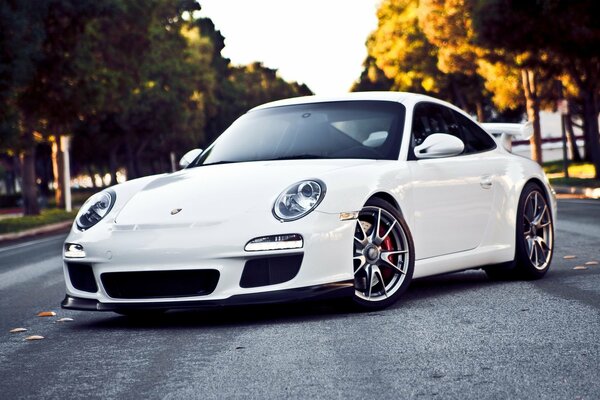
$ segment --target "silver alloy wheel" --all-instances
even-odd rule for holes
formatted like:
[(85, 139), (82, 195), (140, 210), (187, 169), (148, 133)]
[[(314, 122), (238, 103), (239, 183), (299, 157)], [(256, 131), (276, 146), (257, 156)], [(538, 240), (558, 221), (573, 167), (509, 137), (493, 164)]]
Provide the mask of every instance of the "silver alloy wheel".
[(372, 206), (365, 206), (359, 214), (354, 239), (354, 272), (356, 296), (366, 301), (375, 302), (385, 300), (394, 294), (402, 285), (405, 279), (410, 259), (408, 241), (405, 233), (401, 225), (393, 215), (384, 209)]
[(528, 257), (534, 267), (539, 270), (545, 269), (550, 262), (553, 249), (553, 236), (552, 221), (549, 208), (543, 195), (538, 191), (534, 189), (528, 196), (524, 204), (523, 217), (523, 229)]

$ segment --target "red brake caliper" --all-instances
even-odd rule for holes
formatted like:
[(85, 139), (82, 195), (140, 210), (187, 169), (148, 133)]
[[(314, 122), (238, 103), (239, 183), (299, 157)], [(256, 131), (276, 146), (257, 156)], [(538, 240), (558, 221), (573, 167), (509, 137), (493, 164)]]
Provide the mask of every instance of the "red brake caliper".
[[(381, 249), (384, 251), (389, 251), (393, 250), (392, 241), (389, 234), (384, 240), (381, 245)], [(392, 278), (395, 272), (390, 268), (384, 268), (380, 269), (384, 279), (389, 282), (389, 279)], [(389, 257), (389, 261), (395, 264), (397, 261), (396, 255), (392, 255)], [(381, 226), (379, 234), (381, 236), (385, 234), (386, 230)]]

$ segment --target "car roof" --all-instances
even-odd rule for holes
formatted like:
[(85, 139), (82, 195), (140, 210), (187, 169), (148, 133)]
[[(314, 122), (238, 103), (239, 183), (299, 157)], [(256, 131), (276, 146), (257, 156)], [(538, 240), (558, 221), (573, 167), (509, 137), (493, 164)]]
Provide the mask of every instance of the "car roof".
[(420, 94), (405, 92), (398, 92), (381, 91), (377, 92), (354, 92), (337, 95), (321, 96), (310, 96), (298, 97), (280, 100), (260, 105), (249, 111), (277, 107), (292, 105), (306, 104), (327, 102), (348, 101), (391, 101), (406, 104), (410, 103), (414, 104), (420, 101), (427, 101), (439, 103), (456, 108), (448, 103), (432, 97)]

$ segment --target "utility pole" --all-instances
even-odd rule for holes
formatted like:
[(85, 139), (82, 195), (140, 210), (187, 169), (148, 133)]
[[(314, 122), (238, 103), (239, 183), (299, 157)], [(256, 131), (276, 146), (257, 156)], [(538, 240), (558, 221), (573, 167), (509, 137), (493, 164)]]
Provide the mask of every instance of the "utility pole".
[(70, 172), (70, 136), (66, 135), (60, 137), (63, 154), (63, 160), (64, 182), (64, 188), (65, 210), (68, 212), (72, 211), (71, 196), (71, 190), (70, 179), (71, 181)]
[(568, 163), (567, 147), (566, 126), (566, 119), (568, 116), (569, 111), (568, 108), (568, 102), (566, 99), (558, 100), (558, 111), (560, 112), (561, 116), (562, 143), (563, 157), (563, 169), (565, 178), (569, 178)]

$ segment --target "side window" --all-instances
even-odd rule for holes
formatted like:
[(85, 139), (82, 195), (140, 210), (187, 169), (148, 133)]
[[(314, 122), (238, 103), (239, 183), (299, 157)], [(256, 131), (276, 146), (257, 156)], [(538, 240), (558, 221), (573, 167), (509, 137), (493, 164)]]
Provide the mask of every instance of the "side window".
[(461, 138), (465, 145), (465, 154), (475, 153), (492, 150), (492, 149), (496, 148), (496, 143), (494, 139), (484, 131), (476, 124), (468, 118), (461, 114), (455, 111), (452, 111), (457, 121), (458, 127), (461, 132)]
[(414, 159), (412, 149), (416, 146), (420, 145), (425, 139), (428, 136), (435, 133), (446, 133), (457, 137), (462, 140), (461, 133), (457, 125), (453, 115), (453, 111), (444, 106), (433, 103), (422, 102), (416, 105), (413, 113), (412, 130), (412, 139), (410, 155), (411, 159)]

